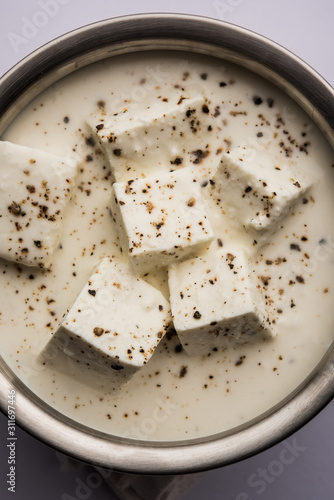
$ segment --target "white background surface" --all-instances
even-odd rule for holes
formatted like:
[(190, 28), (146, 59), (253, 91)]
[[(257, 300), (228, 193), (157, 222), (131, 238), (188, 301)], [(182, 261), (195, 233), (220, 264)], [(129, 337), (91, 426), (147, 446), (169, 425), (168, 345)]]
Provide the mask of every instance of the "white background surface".
[[(145, 12), (171, 12), (197, 14), (224, 20), (250, 29), (268, 37), (284, 46), (306, 61), (334, 86), (333, 48), (334, 44), (334, 2), (330, 0), (201, 0), (122, 0), (117, 2), (110, 0), (1, 0), (0, 33), (0, 75), (29, 53), (48, 41), (68, 31), (89, 23), (116, 16)], [(237, 464), (206, 473), (200, 480), (181, 500), (287, 500), (292, 499), (315, 500), (332, 500), (334, 496), (334, 403), (331, 404), (302, 429), (282, 443), (263, 453)], [(7, 492), (8, 452), (6, 448), (7, 428), (6, 418), (0, 413), (0, 499), (33, 500), (45, 499), (52, 500), (87, 499), (96, 500), (116, 499), (104, 483), (91, 485), (92, 471), (88, 466), (68, 472), (62, 471), (55, 452), (21, 430), (17, 431), (17, 476), (16, 493)], [(282, 464), (283, 449), (294, 448), (289, 464)], [(42, 5), (50, 1), (54, 7), (52, 13), (41, 17)], [(77, 488), (84, 483), (86, 488)]]

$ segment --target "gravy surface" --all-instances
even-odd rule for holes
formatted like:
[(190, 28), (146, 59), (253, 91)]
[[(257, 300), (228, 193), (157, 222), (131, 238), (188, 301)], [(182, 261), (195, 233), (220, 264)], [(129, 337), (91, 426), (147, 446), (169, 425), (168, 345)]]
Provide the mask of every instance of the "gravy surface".
[[(333, 304), (334, 286), (334, 158), (331, 149), (309, 117), (288, 97), (273, 85), (253, 73), (223, 61), (203, 56), (174, 53), (153, 52), (112, 58), (89, 66), (59, 81), (34, 100), (14, 121), (1, 139), (82, 160), (81, 168), (64, 221), (62, 237), (49, 272), (0, 260), (0, 332), (1, 354), (10, 367), (27, 386), (48, 404), (77, 421), (111, 434), (149, 440), (171, 440), (196, 438), (229, 429), (245, 422), (275, 405), (300, 384), (318, 363), (333, 340), (334, 324)], [(172, 96), (180, 87), (193, 96), (202, 88), (212, 108), (216, 108), (219, 137), (213, 138), (212, 154), (201, 166), (200, 177), (205, 197), (205, 185), (220, 160), (216, 148), (226, 151), (239, 145), (268, 150), (274, 160), (283, 156), (287, 161), (317, 179), (311, 189), (295, 207), (269, 242), (259, 249), (227, 219), (222, 219), (208, 196), (207, 205), (215, 234), (227, 248), (248, 248), (254, 272), (269, 308), (275, 339), (265, 341), (254, 339), (247, 344), (227, 346), (225, 352), (213, 352), (207, 357), (190, 357), (181, 349), (177, 336), (165, 337), (150, 361), (118, 394), (109, 389), (108, 382), (89, 373), (79, 374), (66, 358), (52, 350), (41, 357), (41, 353), (101, 258), (114, 255), (123, 260), (118, 238), (110, 219), (111, 174), (107, 160), (93, 141), (84, 120), (102, 107), (109, 114), (128, 106), (135, 114), (155, 100)], [(146, 279), (167, 294), (166, 274), (162, 272), (149, 275)]]

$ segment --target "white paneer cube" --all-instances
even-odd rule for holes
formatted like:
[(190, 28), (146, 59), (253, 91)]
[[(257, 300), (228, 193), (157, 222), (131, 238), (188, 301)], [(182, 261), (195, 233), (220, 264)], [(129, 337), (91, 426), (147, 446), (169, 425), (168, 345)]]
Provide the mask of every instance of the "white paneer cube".
[(276, 163), (267, 152), (251, 148), (237, 147), (229, 153), (223, 153), (220, 164), (210, 184), (211, 193), (218, 201), (223, 210), (233, 219), (248, 232), (252, 234), (257, 243), (264, 242), (277, 228), (280, 222), (289, 212), (294, 205), (305, 193), (310, 188), (312, 181), (308, 176), (294, 171), (284, 159)]
[(174, 172), (150, 178), (130, 180), (125, 183), (114, 183), (114, 198), (113, 211), (115, 218), (126, 237), (126, 244), (129, 255), (135, 270), (139, 275), (154, 269), (167, 266), (173, 262), (192, 255), (213, 239), (213, 233), (201, 196), (201, 188), (198, 182), (194, 182), (191, 172), (188, 167)]
[(0, 257), (30, 266), (49, 267), (51, 263), (52, 257), (60, 236), (61, 226), (65, 208), (70, 198), (70, 193), (75, 181), (77, 170), (77, 162), (72, 159), (69, 159), (36, 149), (0, 141)]
[(178, 264), (173, 265), (168, 269), (171, 311), (175, 329), (186, 352), (190, 355), (206, 355), (213, 350), (224, 349), (233, 341), (242, 342), (250, 335), (262, 333), (271, 336), (271, 332), (268, 327), (269, 321), (260, 293), (253, 283), (248, 267), (248, 261), (243, 251), (230, 252), (222, 248), (214, 240), (207, 252)]
[[(190, 98), (177, 92), (172, 98), (160, 100), (140, 110), (136, 109), (134, 113), (130, 110), (112, 115), (92, 115), (87, 122), (109, 160), (114, 177), (117, 182), (123, 181), (148, 174), (156, 169), (174, 170), (188, 164), (194, 164), (199, 170), (202, 163), (208, 158), (215, 155), (216, 148), (213, 144), (215, 140), (215, 118), (209, 107), (206, 98), (201, 95)], [(215, 159), (215, 165), (220, 161)]]
[(161, 292), (143, 280), (134, 276), (128, 265), (105, 257), (99, 264), (80, 293), (61, 325), (50, 341), (84, 368), (98, 375), (109, 377), (114, 389), (126, 382), (142, 367), (148, 362), (169, 327), (171, 320), (170, 305)]

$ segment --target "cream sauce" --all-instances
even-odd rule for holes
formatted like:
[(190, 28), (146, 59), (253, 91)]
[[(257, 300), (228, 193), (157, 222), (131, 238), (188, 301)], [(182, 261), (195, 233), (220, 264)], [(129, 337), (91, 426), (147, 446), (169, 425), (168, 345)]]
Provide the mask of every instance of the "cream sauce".
[[(318, 363), (333, 340), (334, 318), (332, 311), (334, 288), (334, 234), (333, 215), (334, 160), (332, 151), (309, 117), (285, 94), (258, 76), (224, 61), (202, 56), (162, 52), (131, 56), (121, 56), (89, 66), (59, 81), (38, 97), (17, 117), (2, 139), (82, 160), (82, 165), (64, 223), (63, 234), (50, 271), (38, 270), (0, 260), (0, 336), (2, 356), (11, 368), (29, 388), (50, 405), (74, 420), (111, 434), (149, 440), (168, 440), (197, 438), (229, 429), (257, 416), (279, 402), (301, 383)], [(317, 182), (283, 222), (282, 227), (264, 247), (255, 251), (251, 242), (217, 211), (207, 196), (207, 205), (216, 235), (227, 248), (249, 247), (254, 272), (271, 313), (272, 327), (277, 336), (274, 340), (253, 339), (249, 344), (229, 346), (224, 352), (215, 352), (204, 358), (186, 356), (176, 336), (163, 339), (150, 362), (118, 393), (112, 392), (107, 380), (100, 379), (88, 372), (81, 374), (66, 357), (49, 350), (42, 359), (40, 355), (101, 257), (115, 255), (122, 259), (118, 240), (110, 218), (111, 177), (108, 164), (96, 145), (92, 145), (85, 119), (102, 105), (110, 114), (127, 106), (135, 113), (156, 99), (173, 95), (176, 85), (192, 94), (203, 88), (212, 108), (219, 107), (219, 149), (226, 150), (241, 145), (264, 148), (276, 158), (283, 155), (291, 164), (315, 176)], [(168, 294), (165, 273), (150, 275), (147, 279)], [(211, 169), (218, 165), (219, 155), (213, 154), (201, 168), (201, 182), (205, 184), (204, 168)]]

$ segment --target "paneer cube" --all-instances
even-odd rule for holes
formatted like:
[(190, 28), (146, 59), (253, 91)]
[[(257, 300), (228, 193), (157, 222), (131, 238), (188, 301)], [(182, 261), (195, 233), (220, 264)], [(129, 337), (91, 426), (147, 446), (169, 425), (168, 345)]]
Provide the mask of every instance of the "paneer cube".
[(115, 218), (126, 237), (126, 247), (134, 268), (138, 274), (169, 265), (176, 260), (180, 260), (195, 253), (213, 239), (213, 233), (201, 196), (201, 188), (198, 182), (194, 182), (190, 169), (185, 168), (174, 172), (155, 177), (131, 180), (121, 183), (114, 183), (114, 198), (113, 211)]
[(280, 222), (286, 216), (297, 201), (302, 197), (312, 184), (311, 180), (307, 175), (294, 171), (284, 159), (279, 162), (273, 162), (272, 158), (268, 153), (251, 148), (238, 147), (230, 152), (222, 155), (220, 165), (210, 184), (210, 191), (225, 212), (248, 232), (250, 232), (258, 243), (264, 242), (277, 228)]
[(143, 280), (134, 276), (127, 264), (107, 258), (103, 258), (80, 293), (61, 325), (50, 341), (87, 370), (88, 369), (100, 376), (109, 377), (115, 389), (129, 380), (136, 372), (148, 362), (169, 327), (171, 320), (170, 306), (168, 302), (159, 291)]
[(254, 285), (249, 271), (247, 259), (243, 251), (231, 252), (218, 247), (214, 241), (208, 251), (181, 263), (173, 265), (168, 269), (171, 311), (175, 329), (186, 352), (190, 355), (206, 355), (213, 350), (226, 348), (231, 341), (242, 342), (250, 335), (261, 334), (272, 336), (269, 326), (269, 320), (259, 291)]
[(65, 208), (70, 198), (71, 189), (74, 185), (77, 168), (77, 162), (72, 159), (69, 159), (36, 149), (0, 141), (0, 257), (30, 266), (49, 267), (51, 263), (52, 257), (60, 236), (61, 226)]
[[(109, 160), (114, 177), (117, 182), (128, 180), (136, 177), (148, 175), (155, 169), (171, 171), (189, 164), (194, 164), (198, 170), (202, 163), (214, 156), (216, 148), (212, 145), (216, 142), (215, 133), (215, 118), (207, 103), (207, 99), (200, 94), (195, 97), (190, 98), (181, 93), (176, 93), (172, 98), (159, 100), (152, 105), (139, 110), (135, 109), (135, 114), (131, 109), (112, 115), (98, 114), (91, 117), (86, 121), (94, 136), (99, 142)], [(215, 159), (215, 165), (220, 161)]]

